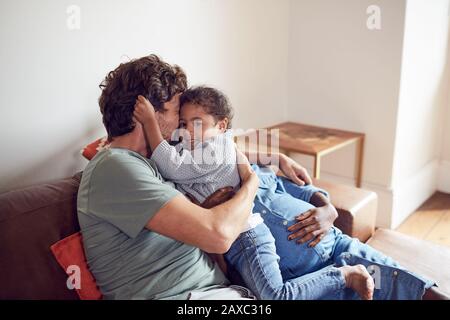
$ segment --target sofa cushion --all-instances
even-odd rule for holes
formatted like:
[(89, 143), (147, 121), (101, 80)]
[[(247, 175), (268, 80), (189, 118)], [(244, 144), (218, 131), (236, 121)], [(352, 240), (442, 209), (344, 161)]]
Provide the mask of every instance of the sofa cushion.
[(375, 192), (345, 185), (337, 184), (321, 180), (313, 179), (314, 184), (318, 187), (327, 190), (330, 195), (331, 201), (336, 208), (339, 214), (334, 224), (346, 234), (359, 239), (360, 241), (365, 242), (372, 236), (375, 230), (375, 226), (378, 200)]
[(1, 285), (0, 299), (78, 299), (78, 296), (74, 290), (69, 290), (66, 285), (67, 276), (58, 264), (50, 250), (50, 246), (61, 239), (79, 231), (76, 209), (77, 192), (81, 177), (81, 172), (72, 177), (0, 194), (0, 241), (1, 245), (0, 256), (0, 281)]
[[(73, 286), (74, 284), (71, 280), (77, 275), (79, 276), (79, 283), (75, 284), (75, 289), (81, 300), (98, 300), (102, 298), (102, 294), (96, 284), (95, 279), (88, 267), (84, 251), (81, 232), (78, 232), (70, 236), (59, 241), (51, 246), (51, 249), (56, 259), (66, 273), (71, 276), (68, 280)], [(70, 269), (74, 267), (78, 267), (78, 274)], [(77, 284), (80, 286), (76, 287)]]
[(100, 151), (109, 147), (110, 142), (108, 141), (107, 137), (102, 137), (92, 142), (87, 145), (81, 150), (81, 154), (88, 160), (90, 160)]
[(450, 274), (448, 266), (450, 266), (450, 249), (446, 247), (399, 233), (395, 231), (384, 229), (378, 229), (373, 236), (367, 243), (378, 250), (398, 261), (402, 266), (411, 271), (424, 276), (436, 282), (438, 286), (438, 291), (450, 298)]

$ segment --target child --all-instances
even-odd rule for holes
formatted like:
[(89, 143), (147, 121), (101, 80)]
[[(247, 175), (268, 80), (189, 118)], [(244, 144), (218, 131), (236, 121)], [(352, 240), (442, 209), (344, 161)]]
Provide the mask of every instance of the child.
[[(343, 234), (339, 229), (332, 227), (316, 246), (310, 248), (307, 242), (300, 245), (293, 241), (288, 240), (287, 228), (294, 225), (296, 216), (313, 208), (308, 202), (313, 194), (320, 192), (326, 195), (325, 191), (310, 186), (300, 187), (286, 179), (278, 177), (269, 169), (253, 166), (260, 179), (260, 186), (254, 204), (254, 209), (247, 227), (233, 244), (225, 256), (226, 260), (242, 277), (246, 285), (260, 299), (344, 299), (355, 298), (355, 291), (362, 299), (371, 299), (374, 291), (374, 282), (364, 266), (377, 268), (382, 271), (381, 285), (385, 290), (377, 290), (374, 298), (391, 299), (400, 296), (391, 288), (405, 287), (411, 294), (405, 294), (401, 298), (420, 298), (425, 287), (430, 286), (429, 282), (424, 281), (406, 271), (401, 270), (395, 262), (368, 246)], [(151, 159), (155, 161), (162, 175), (167, 179), (175, 182), (179, 190), (202, 203), (206, 198), (220, 188), (231, 186), (238, 189), (240, 182), (236, 164), (236, 149), (230, 133), (232, 114), (232, 110), (226, 97), (216, 89), (205, 87), (197, 87), (186, 91), (180, 98), (180, 128), (184, 129), (182, 142), (175, 147), (171, 146), (162, 137), (153, 107), (145, 98), (139, 95), (133, 116), (142, 124), (152, 152)], [(397, 269), (407, 281), (396, 281), (383, 275)], [(344, 290), (346, 286), (354, 290)], [(263, 216), (263, 224), (259, 212)]]

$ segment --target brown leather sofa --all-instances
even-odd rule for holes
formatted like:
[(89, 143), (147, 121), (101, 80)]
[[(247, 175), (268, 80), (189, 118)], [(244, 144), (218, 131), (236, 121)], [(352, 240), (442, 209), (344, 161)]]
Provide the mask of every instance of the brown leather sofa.
[[(60, 240), (78, 231), (79, 227), (76, 215), (76, 198), (81, 172), (72, 177), (1, 194), (0, 203), (0, 299), (78, 299), (76, 292), (66, 287), (66, 275), (51, 253), (50, 246)], [(333, 202), (339, 211), (339, 217), (335, 224), (346, 233), (369, 243), (376, 248), (393, 257), (409, 269), (434, 279), (439, 285), (440, 291), (450, 297), (450, 249), (419, 240), (388, 230), (374, 230), (377, 199), (374, 193), (363, 190), (319, 181), (315, 184), (329, 190)]]

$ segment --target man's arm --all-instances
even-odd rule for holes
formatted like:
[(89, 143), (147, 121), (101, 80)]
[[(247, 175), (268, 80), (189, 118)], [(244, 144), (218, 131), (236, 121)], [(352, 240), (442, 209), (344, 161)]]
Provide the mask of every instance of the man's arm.
[(240, 189), (232, 199), (224, 203), (210, 209), (204, 209), (190, 202), (182, 195), (177, 196), (170, 201), (157, 212), (150, 220), (145, 227), (149, 229), (182, 242), (195, 246), (209, 253), (224, 253), (228, 251), (232, 243), (242, 231), (252, 209), (252, 204), (259, 184), (257, 176), (252, 170), (248, 163), (240, 163), (238, 166), (242, 181), (242, 185)]
[(254, 151), (246, 151), (242, 150), (251, 163), (254, 163), (262, 166), (265, 165), (273, 165), (278, 166), (282, 173), (289, 179), (301, 186), (311, 184), (312, 181), (306, 169), (289, 157), (281, 153), (277, 153)]
[(309, 243), (309, 247), (313, 247), (319, 243), (332, 226), (338, 215), (337, 211), (328, 198), (321, 192), (316, 192), (311, 197), (309, 202), (317, 208), (309, 210), (296, 218), (297, 222), (288, 228), (288, 231), (293, 233), (287, 237), (290, 240), (297, 239), (297, 243), (304, 243), (312, 239), (315, 239)]
[(319, 191), (317, 192), (315, 192), (311, 197), (309, 203), (315, 206), (316, 207), (322, 207), (331, 204), (331, 203), (328, 197), (321, 192)]
[(301, 242), (307, 241), (315, 237), (315, 240), (310, 243), (312, 247), (319, 242), (321, 238), (332, 226), (338, 215), (336, 210), (330, 201), (328, 193), (324, 190), (311, 185), (300, 186), (283, 177), (279, 178), (287, 193), (296, 198), (312, 204), (316, 208), (309, 210), (306, 212), (299, 212), (299, 216), (296, 218), (297, 222), (288, 230), (291, 231), (296, 230), (296, 235), (292, 235), (288, 238), (292, 239), (296, 238)]

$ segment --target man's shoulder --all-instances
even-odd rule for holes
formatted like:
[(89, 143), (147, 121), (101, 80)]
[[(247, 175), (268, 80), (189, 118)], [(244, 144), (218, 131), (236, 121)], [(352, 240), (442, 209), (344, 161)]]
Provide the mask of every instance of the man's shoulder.
[(104, 183), (108, 184), (117, 183), (123, 184), (128, 180), (142, 179), (149, 178), (147, 179), (162, 180), (156, 169), (149, 160), (135, 152), (125, 149), (111, 148), (99, 152), (89, 163), (86, 167), (83, 173), (83, 177), (91, 183), (88, 184), (97, 183)]
[(146, 162), (146, 158), (138, 153), (128, 149), (122, 148), (107, 148), (97, 153), (90, 163), (96, 163), (108, 161), (127, 161), (131, 160), (140, 161)]
[(150, 170), (154, 174), (156, 174), (155, 169), (150, 161), (138, 153), (127, 149), (117, 148), (110, 148), (100, 152), (93, 158), (89, 164), (90, 165), (97, 169), (103, 168), (120, 170), (120, 168), (135, 169), (139, 169)]
[(132, 151), (124, 149), (110, 149), (101, 151), (92, 159), (83, 172), (78, 194), (78, 201), (79, 207), (88, 207), (88, 202), (95, 203), (95, 199), (104, 199), (115, 200), (126, 196), (133, 197), (139, 197), (139, 192), (133, 191), (144, 190), (157, 192), (165, 187), (164, 182), (161, 176), (151, 163), (142, 156)]

